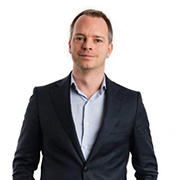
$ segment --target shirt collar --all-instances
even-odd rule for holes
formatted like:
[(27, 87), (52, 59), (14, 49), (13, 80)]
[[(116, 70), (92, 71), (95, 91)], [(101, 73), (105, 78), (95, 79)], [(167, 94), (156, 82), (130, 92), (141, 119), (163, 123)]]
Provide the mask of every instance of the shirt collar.
[[(104, 90), (108, 89), (107, 88), (106, 83), (106, 79), (104, 74), (104, 76), (103, 81), (101, 85), (101, 88), (99, 89), (99, 93), (102, 94)], [(73, 75), (71, 72), (71, 85), (70, 83), (71, 87), (73, 84), (75, 88), (79, 93), (81, 91), (79, 90), (73, 77)]]

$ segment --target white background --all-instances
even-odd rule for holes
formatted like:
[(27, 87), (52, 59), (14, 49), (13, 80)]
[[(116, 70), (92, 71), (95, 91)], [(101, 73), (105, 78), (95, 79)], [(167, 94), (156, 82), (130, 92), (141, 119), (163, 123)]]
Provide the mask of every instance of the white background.
[[(93, 0), (89, 1), (79, 0), (67, 0), (63, 1), (53, 0), (49, 1), (29, 0), (1, 0), (0, 3), (0, 108), (0, 179), (9, 180), (12, 178), (12, 162), (26, 108), (34, 86), (44, 85), (65, 77), (71, 71), (72, 67), (71, 57), (68, 51), (69, 25), (74, 17), (81, 11), (88, 8), (92, 8), (101, 10), (106, 13), (111, 20), (114, 30), (114, 49), (111, 57), (107, 59), (106, 70), (107, 75), (113, 80), (122, 85), (134, 90), (140, 91), (149, 117), (151, 131), (155, 150), (159, 166), (159, 180), (180, 180), (180, 127), (180, 87), (180, 4), (178, 0), (136, 0), (130, 1), (114, 0)], [(134, 170), (129, 162), (128, 169), (128, 180), (134, 180)], [(39, 179), (40, 170), (36, 170), (35, 177)]]

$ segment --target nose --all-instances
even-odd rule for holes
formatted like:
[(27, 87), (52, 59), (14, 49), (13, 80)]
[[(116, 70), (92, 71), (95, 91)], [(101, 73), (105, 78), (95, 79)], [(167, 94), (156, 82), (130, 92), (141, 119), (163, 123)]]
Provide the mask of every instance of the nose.
[(91, 41), (86, 39), (82, 45), (82, 49), (85, 51), (88, 50), (92, 50), (92, 45)]

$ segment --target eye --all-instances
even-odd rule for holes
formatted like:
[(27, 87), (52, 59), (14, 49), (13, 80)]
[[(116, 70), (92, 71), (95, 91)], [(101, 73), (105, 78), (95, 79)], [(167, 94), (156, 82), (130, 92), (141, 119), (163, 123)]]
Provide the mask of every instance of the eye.
[(84, 38), (79, 36), (77, 36), (76, 38), (75, 36), (75, 41), (84, 41)]
[(97, 43), (101, 43), (103, 41), (101, 39), (97, 39), (95, 40)]
[(81, 37), (77, 37), (76, 40), (81, 41), (83, 39)]

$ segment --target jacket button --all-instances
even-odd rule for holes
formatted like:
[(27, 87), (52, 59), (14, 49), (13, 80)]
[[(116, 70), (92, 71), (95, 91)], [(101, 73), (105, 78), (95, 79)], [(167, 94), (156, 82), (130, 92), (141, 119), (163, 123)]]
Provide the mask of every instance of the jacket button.
[(84, 171), (85, 173), (89, 171), (89, 168), (88, 167), (84, 167)]

